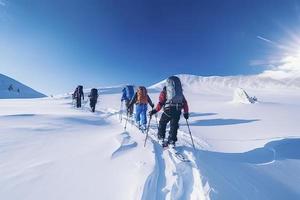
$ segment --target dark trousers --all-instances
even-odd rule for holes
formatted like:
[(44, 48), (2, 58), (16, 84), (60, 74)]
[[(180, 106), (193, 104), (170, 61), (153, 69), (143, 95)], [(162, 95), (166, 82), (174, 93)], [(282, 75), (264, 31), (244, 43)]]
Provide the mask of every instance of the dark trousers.
[(179, 122), (181, 114), (181, 110), (178, 110), (176, 107), (166, 108), (160, 119), (159, 124), (158, 132), (158, 136), (160, 139), (164, 139), (165, 138), (166, 128), (167, 125), (170, 121), (170, 129), (168, 139), (168, 141), (171, 141), (176, 142), (177, 140), (177, 133), (179, 126)]
[(128, 113), (131, 117), (133, 113), (133, 105), (129, 108), (130, 101), (128, 100), (129, 101), (126, 100), (125, 104), (126, 102), (126, 108), (129, 109), (129, 113)]
[(81, 98), (76, 97), (78, 98), (76, 98), (77, 108), (80, 108), (81, 106)]
[(92, 110), (92, 112), (95, 112), (96, 102), (97, 104), (97, 99), (90, 99), (90, 106)]

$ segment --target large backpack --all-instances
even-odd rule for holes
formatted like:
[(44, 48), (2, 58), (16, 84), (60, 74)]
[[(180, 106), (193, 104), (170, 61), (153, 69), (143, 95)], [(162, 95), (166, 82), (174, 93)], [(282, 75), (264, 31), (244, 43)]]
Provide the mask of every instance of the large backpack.
[(170, 76), (166, 81), (166, 95), (167, 99), (166, 104), (172, 104), (176, 105), (181, 104), (183, 103), (184, 97), (181, 82), (179, 78), (175, 76)]
[(90, 97), (93, 99), (97, 99), (98, 97), (98, 90), (96, 88), (92, 88), (94, 89), (91, 89)]
[(147, 90), (145, 87), (141, 86), (140, 86), (137, 91), (137, 103), (140, 104), (146, 104), (148, 103), (148, 99)]
[(83, 87), (84, 86), (80, 85), (78, 87), (79, 92), (78, 90), (79, 93), (83, 93)]
[(128, 85), (125, 87), (126, 93), (126, 97), (129, 99), (127, 100), (131, 100), (133, 98), (134, 94), (134, 86), (130, 85)]
[(79, 85), (76, 89), (73, 96), (75, 98), (81, 98), (81, 97), (83, 93), (83, 86), (81, 85)]

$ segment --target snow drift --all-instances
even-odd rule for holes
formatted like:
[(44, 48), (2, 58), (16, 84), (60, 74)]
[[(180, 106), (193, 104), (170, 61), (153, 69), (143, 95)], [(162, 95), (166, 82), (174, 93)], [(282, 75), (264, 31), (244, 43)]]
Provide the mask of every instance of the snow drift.
[(43, 94), (39, 92), (38, 92), (31, 88), (13, 79), (2, 74), (0, 74), (0, 99), (22, 98), (38, 98), (45, 97), (47, 96)]

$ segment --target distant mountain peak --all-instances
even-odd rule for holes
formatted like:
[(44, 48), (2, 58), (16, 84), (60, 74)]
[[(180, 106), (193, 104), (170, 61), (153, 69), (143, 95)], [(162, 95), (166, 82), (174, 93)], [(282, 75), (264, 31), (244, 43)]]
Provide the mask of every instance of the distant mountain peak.
[(43, 94), (21, 83), (5, 75), (1, 74), (0, 75), (0, 99), (22, 98), (40, 98), (45, 97), (47, 96)]

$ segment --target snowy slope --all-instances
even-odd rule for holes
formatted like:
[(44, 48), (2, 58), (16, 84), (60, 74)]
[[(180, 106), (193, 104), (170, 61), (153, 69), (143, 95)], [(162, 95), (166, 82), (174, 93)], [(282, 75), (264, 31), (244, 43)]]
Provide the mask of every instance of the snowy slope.
[[(300, 136), (299, 114), (300, 110), (300, 94), (296, 90), (250, 89), (250, 96), (254, 91), (259, 100), (258, 104), (242, 104), (232, 103), (232, 91), (227, 89), (197, 90), (202, 84), (187, 77), (186, 81), (182, 78), (185, 88), (184, 92), (190, 106), (191, 115), (189, 122), (197, 150), (193, 150), (185, 121), (181, 118), (178, 136), (179, 150), (190, 159), (191, 163), (182, 163), (165, 151), (153, 140), (157, 127), (155, 119), (151, 120), (150, 138), (143, 147), (145, 136), (129, 123), (125, 132), (124, 129), (125, 119), (120, 123), (119, 114), (121, 93), (117, 93), (117, 87), (107, 88), (102, 92), (95, 113), (89, 113), (88, 102), (83, 109), (75, 109), (69, 97), (50, 99), (0, 100), (0, 199), (12, 200), (17, 199), (44, 200), (64, 199), (68, 200), (95, 199), (119, 199), (167, 200), (229, 199), (300, 199), (300, 193), (300, 156), (299, 152)], [(153, 101), (157, 103), (158, 91), (149, 93)]]
[(2, 74), (0, 74), (0, 99), (22, 98), (38, 98), (45, 97), (45, 95), (36, 91), (29, 87), (13, 79)]
[[(285, 89), (300, 89), (300, 78), (288, 79), (281, 79), (281, 80), (270, 78), (272, 77), (267, 77), (259, 75), (245, 76), (223, 76), (225, 77), (217, 76), (213, 76), (207, 77), (184, 74), (180, 74), (182, 75), (178, 75), (183, 83), (184, 89), (195, 91), (199, 91), (199, 89), (204, 90), (231, 89), (241, 88), (250, 89), (260, 89), (258, 90), (264, 89), (268, 90)], [(165, 81), (162, 81), (150, 87), (152, 89), (159, 89), (163, 87)]]

